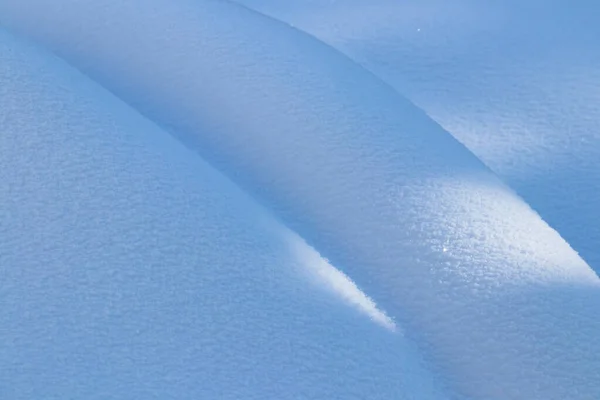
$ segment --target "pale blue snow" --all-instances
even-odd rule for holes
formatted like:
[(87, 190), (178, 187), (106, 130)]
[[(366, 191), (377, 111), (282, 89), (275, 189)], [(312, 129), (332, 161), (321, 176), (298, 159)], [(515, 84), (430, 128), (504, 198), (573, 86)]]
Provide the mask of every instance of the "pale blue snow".
[(129, 399), (133, 398), (294, 399), (357, 398), (443, 398), (415, 350), (397, 330), (393, 322), (347, 278), (216, 171), (159, 128), (52, 55), (32, 48), (0, 32), (0, 119), (3, 133), (0, 142), (0, 200), (3, 207), (0, 222), (0, 297), (0, 397), (8, 399)]
[[(566, 2), (460, 1), (451, 6), (438, 0), (410, 1), (238, 0), (252, 9), (217, 0), (88, 1), (0, 0), (0, 25), (34, 43), (33, 47), (3, 34), (0, 63), (1, 182), (0, 259), (6, 308), (1, 311), (0, 388), (14, 398), (91, 398), (170, 397), (294, 399), (404, 398), (425, 399), (600, 399), (600, 280), (572, 246), (591, 262), (597, 255), (597, 147), (594, 134), (594, 84), (593, 10), (569, 10)], [(525, 22), (531, 14), (540, 17), (529, 27)], [(534, 61), (533, 49), (546, 55)]]
[(341, 51), (370, 70), (412, 100), (464, 144), (508, 183), (554, 228), (577, 250), (596, 272), (600, 271), (600, 108), (600, 45), (600, 3), (593, 1), (488, 0), (484, 1), (460, 0), (450, 2), (441, 0), (351, 0), (332, 2), (317, 0), (235, 0), (308, 32)]

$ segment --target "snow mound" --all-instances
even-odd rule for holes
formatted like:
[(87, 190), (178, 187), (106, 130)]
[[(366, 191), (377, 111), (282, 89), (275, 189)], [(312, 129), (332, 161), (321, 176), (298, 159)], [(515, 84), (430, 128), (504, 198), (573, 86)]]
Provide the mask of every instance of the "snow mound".
[(598, 89), (600, 57), (600, 4), (590, 1), (573, 2), (564, 0), (549, 2), (534, 0), (471, 1), (412, 0), (404, 1), (380, 0), (351, 0), (340, 2), (304, 0), (277, 1), (271, 0), (236, 0), (289, 23), (316, 36), (359, 62), (407, 96), (447, 129), (515, 189), (553, 227), (577, 250), (596, 272), (600, 272), (600, 165), (600, 93)]
[(223, 1), (82, 1), (3, 0), (0, 7), (1, 22), (52, 50), (178, 138), (238, 184), (365, 290), (420, 348), (440, 382), (464, 397), (476, 399), (600, 399), (600, 298), (600, 280), (566, 242), (471, 153), (420, 110), (379, 79), (328, 46), (311, 37), (274, 20)]
[(390, 332), (345, 305), (346, 301), (389, 329), (395, 327), (357, 287), (294, 234), (277, 223), (238, 188), (172, 137), (56, 58), (0, 32), (0, 238), (0, 298), (0, 392), (5, 399), (122, 399), (141, 398), (261, 399), (402, 398), (444, 399), (411, 345), (401, 335)]

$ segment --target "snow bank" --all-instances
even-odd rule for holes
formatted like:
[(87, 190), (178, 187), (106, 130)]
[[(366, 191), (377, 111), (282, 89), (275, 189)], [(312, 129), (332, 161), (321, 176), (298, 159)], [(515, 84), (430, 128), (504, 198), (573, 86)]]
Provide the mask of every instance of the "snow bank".
[(590, 1), (573, 2), (564, 0), (550, 2), (534, 0), (471, 1), (412, 0), (406, 1), (380, 0), (351, 0), (340, 2), (304, 0), (236, 0), (306, 31), (342, 51), (405, 94), (462, 142), (515, 189), (553, 227), (577, 250), (596, 272), (600, 272), (600, 182), (600, 93), (598, 89), (600, 57), (600, 4)]
[(478, 399), (587, 399), (600, 397), (600, 342), (600, 290), (598, 278), (567, 244), (468, 151), (418, 109), (372, 75), (323, 44), (280, 23), (225, 2), (156, 0), (152, 2), (81, 1), (4, 0), (0, 13), (3, 23), (43, 43), (184, 141), (257, 198), (370, 294), (417, 342), (447, 382), (460, 393)]
[(384, 326), (395, 327), (364, 294), (295, 235), (279, 225), (239, 189), (171, 137), (98, 86), (51, 55), (37, 51), (0, 31), (0, 276), (0, 392), (5, 399), (152, 399), (306, 399), (361, 398), (442, 399), (437, 387), (403, 337), (370, 321), (343, 303), (347, 300)]

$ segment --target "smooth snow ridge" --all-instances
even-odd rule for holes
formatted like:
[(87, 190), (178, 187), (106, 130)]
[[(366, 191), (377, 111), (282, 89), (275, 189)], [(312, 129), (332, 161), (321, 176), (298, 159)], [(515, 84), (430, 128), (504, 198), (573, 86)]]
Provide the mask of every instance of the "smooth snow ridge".
[[(409, 342), (366, 319), (320, 286), (353, 287), (342, 291), (345, 301), (365, 305), (373, 320), (379, 318), (374, 305), (338, 273), (319, 256), (229, 181), (172, 137), (55, 57), (16, 40), (0, 31), (0, 255), (0, 392), (5, 399), (120, 399), (143, 398), (256, 399), (419, 398), (446, 399)], [(319, 280), (324, 275), (333, 276), (334, 280)]]
[(463, 143), (507, 182), (554, 228), (575, 248), (596, 272), (600, 270), (600, 165), (597, 161), (600, 156), (599, 72), (600, 54), (597, 39), (600, 35), (600, 5), (594, 1), (558, 1), (518, 0), (482, 1), (463, 0), (448, 2), (441, 0), (354, 0), (335, 2), (316, 0), (235, 0), (308, 32), (343, 52), (375, 73), (418, 105)]

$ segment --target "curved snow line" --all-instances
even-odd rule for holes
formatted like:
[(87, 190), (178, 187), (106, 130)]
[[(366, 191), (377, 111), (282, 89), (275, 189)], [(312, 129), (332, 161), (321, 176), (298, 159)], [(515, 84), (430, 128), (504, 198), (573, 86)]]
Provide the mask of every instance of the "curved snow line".
[[(328, 289), (334, 292), (348, 303), (382, 326), (393, 331), (397, 329), (395, 322), (382, 311), (378, 309), (376, 305), (370, 297), (357, 287), (351, 278), (330, 264), (328, 260), (321, 257), (317, 251), (311, 246), (303, 250), (298, 243), (305, 242), (291, 230), (288, 236), (290, 245), (297, 257), (302, 254), (304, 258), (311, 260), (310, 265), (310, 270), (319, 277)], [(242, 4), (234, 4), (237, 6), (259, 15), (265, 19), (278, 23), (309, 37), (345, 59), (349, 63), (362, 70), (393, 92), (400, 98), (405, 99), (396, 89), (360, 63), (354, 60), (343, 52), (326, 42), (308, 32), (291, 25), (284, 21), (248, 7)], [(107, 85), (90, 75), (85, 71), (81, 71), (95, 82), (116, 96), (146, 117), (160, 125), (161, 121), (153, 119), (151, 114), (130, 104), (128, 96), (119, 97), (119, 93), (112, 92), (112, 85)], [(407, 100), (418, 112), (426, 113)], [(192, 145), (191, 148), (198, 150), (197, 146)], [(184, 140), (188, 145), (190, 140)], [(201, 155), (206, 152), (198, 151)], [(228, 0), (227, 3), (234, 3)], [(172, 129), (169, 133), (173, 134)]]
[[(276, 219), (269, 210), (263, 210), (263, 213), (273, 219), (268, 221), (267, 225), (277, 224), (279, 229), (275, 229), (287, 244), (293, 257), (299, 261), (299, 265), (305, 266), (303, 270), (310, 278), (312, 282), (334, 294), (342, 301), (381, 326), (393, 332), (397, 330), (396, 324), (384, 312), (380, 310), (370, 297), (363, 292), (349, 277), (340, 271), (308, 244), (298, 235)], [(114, 94), (99, 82), (90, 77), (83, 72), (78, 71), (93, 83), (109, 93)], [(148, 119), (137, 110), (128, 106), (133, 114), (139, 114), (143, 118)], [(214, 169), (213, 165), (198, 154), (202, 162)], [(157, 126), (165, 135), (174, 136)], [(57, 56), (63, 62), (73, 68), (67, 61)], [(240, 191), (247, 193), (244, 189), (236, 185)], [(125, 100), (115, 96), (120, 101), (127, 104)], [(223, 176), (223, 180), (231, 180)], [(220, 175), (222, 172), (215, 169)], [(153, 120), (148, 120), (154, 124)]]
[(422, 347), (449, 383), (461, 393), (478, 399), (580, 399), (600, 397), (600, 344), (593, 339), (600, 333), (600, 291), (598, 277), (547, 224), (461, 145), (415, 107), (343, 57), (294, 30), (227, 3), (208, 1), (198, 3), (159, 1), (148, 3), (101, 1), (91, 3), (63, 0), (66, 12), (52, 14), (53, 7), (41, 0), (3, 2), (0, 15), (13, 26), (42, 42), (183, 137), (229, 176), (263, 201), (292, 228), (337, 265), (341, 265)]
[[(304, 260), (308, 272), (313, 276), (312, 280), (333, 293), (349, 305), (368, 317), (374, 322), (395, 333), (398, 328), (395, 322), (377, 307), (376, 303), (353, 282), (351, 278), (331, 264), (328, 260), (324, 258), (309, 244), (297, 234), (282, 224), (282, 235), (286, 237), (293, 254), (299, 259)], [(112, 94), (129, 106), (136, 112), (160, 126), (161, 121), (153, 119), (151, 114), (146, 113), (130, 104), (127, 97), (120, 97), (118, 93), (113, 92), (112, 88), (80, 69), (73, 65), (66, 58), (56, 55), (63, 61), (78, 70), (96, 84)], [(282, 21), (279, 21), (266, 15), (256, 12), (266, 19), (272, 20), (295, 29)], [(206, 161), (201, 152), (196, 151), (202, 159), (214, 168), (213, 164)], [(179, 137), (170, 130), (164, 131), (177, 138)], [(234, 4), (240, 7), (246, 9), (250, 12), (255, 12), (245, 6)], [(323, 42), (323, 45), (336, 52), (337, 50)], [(198, 150), (196, 146), (189, 146), (194, 150)], [(189, 145), (188, 141), (184, 140), (183, 143)], [(354, 63), (349, 57), (348, 62)], [(339, 54), (346, 57), (341, 51)], [(366, 68), (365, 72), (371, 74)], [(233, 5), (231, 1), (225, 0)], [(358, 63), (356, 66), (362, 68)], [(241, 190), (247, 191), (240, 187)]]
[(347, 303), (358, 310), (376, 323), (393, 332), (397, 332), (398, 328), (395, 322), (382, 311), (378, 309), (376, 303), (367, 295), (353, 282), (351, 278), (335, 267), (326, 259), (322, 257), (319, 253), (296, 234), (290, 231), (281, 233), (286, 237), (291, 252), (297, 259), (301, 260), (302, 264), (307, 266), (306, 272), (308, 272), (311, 280), (320, 286), (324, 286), (329, 290), (336, 294)]
[[(389, 0), (330, 2), (303, 0), (278, 1), (262, 0), (235, 0), (246, 6), (286, 22), (323, 40), (361, 64), (410, 98), (466, 146), (528, 202), (596, 271), (600, 273), (600, 255), (597, 244), (600, 240), (600, 216), (597, 205), (600, 201), (600, 169), (597, 162), (600, 145), (600, 120), (595, 106), (599, 99), (594, 85), (599, 79), (597, 66), (600, 60), (595, 38), (599, 34), (595, 6), (592, 2), (575, 8), (567, 0), (545, 5), (532, 3), (524, 6), (518, 1), (485, 2), (458, 1), (451, 4), (439, 0), (398, 2)], [(536, 17), (533, 21), (530, 13), (535, 10)]]
[[(298, 31), (313, 38), (324, 46), (329, 48), (333, 51), (347, 58), (349, 62), (354, 64), (372, 76), (393, 91), (400, 97), (404, 98), (414, 106), (414, 107), (437, 123), (440, 123), (437, 119), (430, 116), (427, 110), (413, 102), (410, 97), (403, 95), (400, 91), (397, 86), (369, 67), (367, 63), (362, 62), (347, 51), (334, 45), (334, 41), (331, 42), (322, 38), (316, 33), (314, 33), (300, 25), (293, 24), (290, 20), (282, 18), (267, 12), (261, 8), (251, 6), (240, 0), (223, 0), (244, 8), (259, 15), (287, 26), (291, 29)], [(484, 166), (491, 172), (505, 185), (516, 193), (521, 194), (508, 182), (490, 165), (475, 152), (469, 146), (465, 145), (465, 149)], [(494, 149), (493, 151), (502, 153), (502, 143), (494, 143), (489, 147)], [(456, 138), (459, 143), (463, 144), (465, 143), (442, 124), (439, 125), (450, 135)], [(526, 199), (522, 200), (537, 213), (537, 209), (530, 204)], [(548, 225), (560, 234), (560, 231), (550, 224)], [(540, 217), (546, 223), (548, 223), (541, 214)], [(568, 240), (565, 241), (572, 247)]]
[[(0, 312), (0, 385), (6, 398), (187, 398), (232, 400), (361, 398), (378, 399), (445, 399), (403, 336), (393, 335), (360, 316), (333, 297), (307, 283), (297, 272), (310, 257), (290, 257), (288, 232), (239, 188), (151, 122), (52, 55), (13, 38), (0, 29), (0, 117), (2, 132), (0, 143), (0, 286), (3, 302)], [(312, 251), (298, 241), (294, 244), (300, 253)]]

